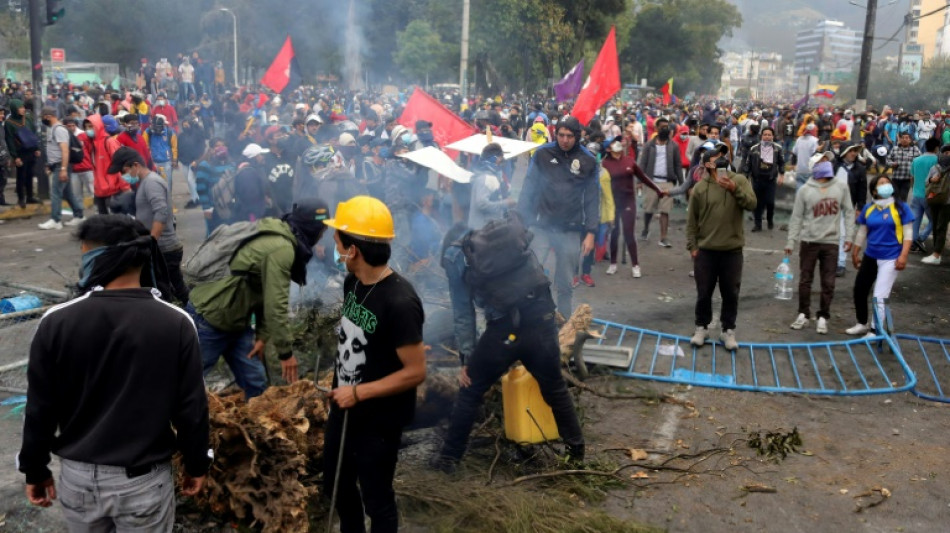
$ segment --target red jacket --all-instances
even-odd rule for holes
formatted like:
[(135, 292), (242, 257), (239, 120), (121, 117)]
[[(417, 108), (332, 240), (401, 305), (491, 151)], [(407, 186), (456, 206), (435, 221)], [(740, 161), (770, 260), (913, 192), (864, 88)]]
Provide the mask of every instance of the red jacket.
[[(682, 125), (677, 128), (673, 141), (678, 145), (681, 158), (681, 162), (682, 168), (687, 169), (690, 167), (690, 161), (686, 154), (689, 141), (689, 127)], [(681, 134), (686, 134), (686, 139), (681, 138)]]
[(123, 191), (131, 189), (130, 185), (123, 180), (118, 173), (110, 174), (105, 173), (112, 161), (112, 155), (121, 146), (115, 138), (108, 135), (104, 128), (101, 118), (98, 114), (92, 114), (85, 119), (92, 123), (96, 133), (92, 141), (93, 149), (94, 195), (100, 198), (106, 198)]
[(144, 139), (144, 136), (140, 133), (136, 133), (134, 140), (127, 130), (117, 135), (117, 140), (121, 145), (130, 147), (136, 150), (143, 158), (148, 168), (154, 171), (155, 167), (151, 157), (149, 148)]
[(83, 162), (72, 165), (72, 172), (87, 172), (93, 170), (93, 153), (94, 149), (92, 140), (87, 135), (84, 131), (77, 131), (75, 136), (79, 139), (83, 146), (84, 152)]
[(156, 115), (159, 114), (163, 115), (167, 120), (166, 124), (172, 128), (176, 133), (179, 133), (179, 120), (177, 112), (173, 106), (169, 105), (165, 105), (163, 106), (155, 106), (152, 108), (151, 115), (153, 122)]

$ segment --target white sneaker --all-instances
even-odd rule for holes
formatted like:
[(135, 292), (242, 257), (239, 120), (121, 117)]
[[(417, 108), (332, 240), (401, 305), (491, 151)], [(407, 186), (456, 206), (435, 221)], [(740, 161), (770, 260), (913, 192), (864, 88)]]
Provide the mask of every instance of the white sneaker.
[(869, 331), (862, 337), (866, 339), (871, 339), (877, 337), (877, 333), (874, 331)]
[(633, 278), (641, 278), (642, 275), (641, 270), (639, 266), (633, 266), (632, 269), (632, 274)]
[(51, 219), (46, 222), (38, 225), (39, 229), (46, 230), (61, 230), (63, 227), (62, 223)]
[(708, 328), (701, 326), (697, 326), (693, 336), (691, 338), (690, 342), (693, 346), (700, 347), (703, 345), (708, 337)]
[(79, 218), (75, 217), (70, 220), (70, 221), (63, 223), (64, 226), (70, 227), (74, 227), (79, 225), (83, 223), (85, 219), (83, 218)]
[(616, 263), (611, 263), (606, 271), (607, 276), (608, 275), (613, 275), (617, 272), (618, 268)]
[(796, 330), (800, 330), (809, 324), (809, 320), (804, 313), (800, 313), (794, 322), (790, 326), (790, 328)]
[(941, 265), (941, 256), (931, 255), (923, 258), (921, 261), (923, 264), (934, 265)]
[(721, 332), (720, 339), (726, 349), (730, 351), (734, 351), (738, 349), (739, 346), (737, 342), (735, 337), (735, 333), (733, 329), (726, 329)]
[(828, 328), (827, 321), (824, 317), (819, 317), (817, 321), (817, 326), (816, 331), (820, 334), (828, 334)]
[(850, 335), (862, 335), (868, 332), (869, 330), (868, 326), (864, 324), (857, 324), (850, 328), (846, 329), (846, 333)]

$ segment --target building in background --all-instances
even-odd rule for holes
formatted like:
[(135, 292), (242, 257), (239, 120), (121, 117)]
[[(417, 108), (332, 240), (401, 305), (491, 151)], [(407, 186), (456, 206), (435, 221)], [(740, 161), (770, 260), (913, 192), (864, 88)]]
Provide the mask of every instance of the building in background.
[(802, 79), (810, 75), (817, 76), (820, 83), (837, 83), (850, 74), (859, 65), (862, 43), (862, 34), (846, 27), (843, 22), (832, 20), (825, 20), (820, 22), (812, 29), (797, 33), (794, 69), (795, 78)]
[[(945, 26), (945, 14), (937, 10), (950, 5), (950, 0), (910, 0), (910, 13), (911, 18), (905, 28), (904, 44), (913, 46), (907, 51), (908, 57), (905, 66), (905, 61), (901, 60), (901, 72), (913, 71), (913, 66), (917, 63), (927, 63), (939, 53), (937, 41)], [(935, 11), (939, 12), (928, 16), (920, 17)], [(914, 79), (919, 79), (919, 71)], [(902, 58), (905, 51), (902, 50)]]
[(727, 52), (722, 56), (723, 72), (721, 78), (719, 97), (725, 99), (732, 99), (741, 88), (749, 90), (753, 99), (766, 99), (784, 96), (793, 89), (794, 78), (793, 65), (789, 63), (783, 62), (782, 54), (772, 53), (744, 52)]
[[(934, 48), (934, 57), (946, 57), (950, 56), (950, 9), (946, 9), (942, 12), (926, 18), (937, 19), (940, 23), (937, 31)], [(944, 0), (949, 4), (950, 1)], [(926, 14), (928, 11), (924, 11)]]

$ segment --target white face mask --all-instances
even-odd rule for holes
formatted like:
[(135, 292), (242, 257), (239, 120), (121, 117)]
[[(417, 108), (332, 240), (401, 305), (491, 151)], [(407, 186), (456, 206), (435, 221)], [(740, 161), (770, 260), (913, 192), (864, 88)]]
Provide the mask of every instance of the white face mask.
[(622, 143), (618, 142), (615, 142), (610, 145), (611, 152), (621, 152), (623, 148), (623, 147)]

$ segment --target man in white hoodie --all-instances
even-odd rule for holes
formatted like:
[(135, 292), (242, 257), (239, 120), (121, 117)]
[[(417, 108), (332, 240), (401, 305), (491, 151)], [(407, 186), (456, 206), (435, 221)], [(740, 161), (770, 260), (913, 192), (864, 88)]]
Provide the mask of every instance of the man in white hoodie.
[(789, 255), (793, 252), (796, 242), (800, 242), (799, 315), (790, 327), (797, 330), (804, 328), (809, 323), (811, 303), (811, 289), (816, 262), (819, 266), (821, 285), (820, 308), (817, 315), (817, 332), (825, 335), (828, 331), (827, 321), (830, 317), (830, 308), (834, 293), (841, 223), (843, 217), (845, 234), (844, 250), (849, 251), (855, 226), (855, 214), (847, 182), (834, 179), (834, 172), (831, 162), (822, 161), (815, 164), (812, 177), (796, 193), (793, 210), (789, 224), (788, 239), (784, 252)]

